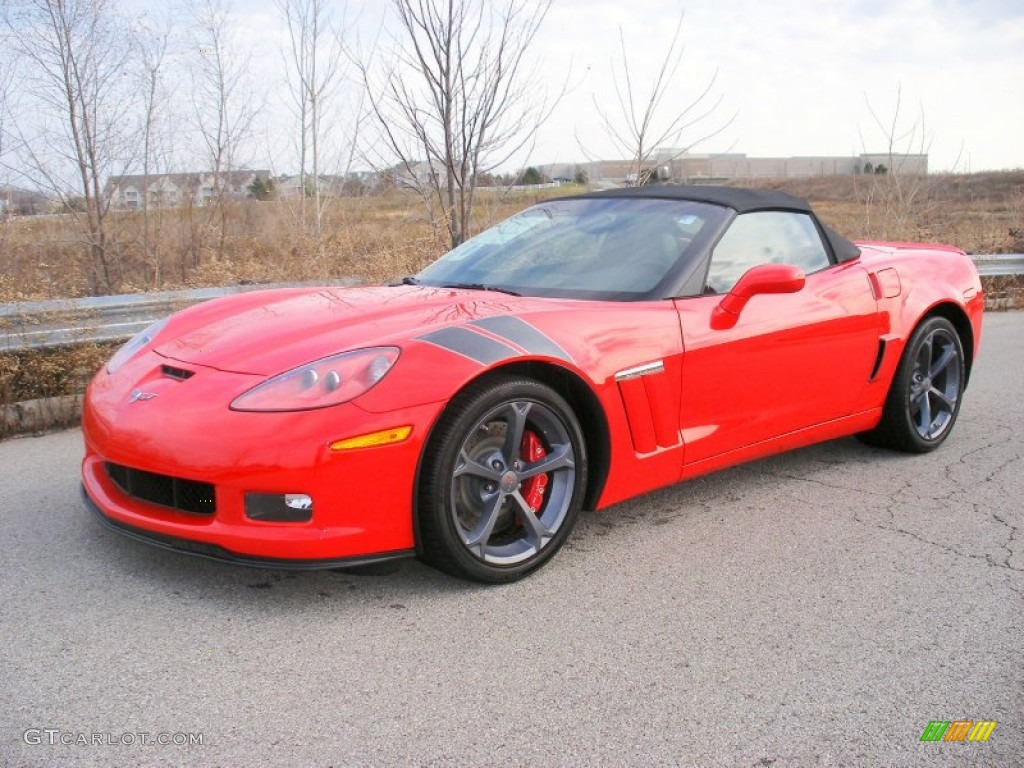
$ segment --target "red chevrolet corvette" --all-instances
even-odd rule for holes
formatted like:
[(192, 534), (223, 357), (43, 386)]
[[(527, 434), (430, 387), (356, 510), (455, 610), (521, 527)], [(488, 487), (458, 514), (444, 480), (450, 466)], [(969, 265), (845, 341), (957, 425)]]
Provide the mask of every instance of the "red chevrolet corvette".
[(104, 524), (135, 538), (168, 548), (247, 565), (303, 569), (336, 568), (414, 554), (450, 573), (490, 582), (515, 580), (546, 562), (566, 540), (581, 508), (600, 509), (649, 490), (776, 452), (847, 435), (908, 452), (929, 452), (950, 436), (977, 351), (984, 307), (980, 281), (970, 258), (953, 247), (899, 243), (851, 243), (822, 224), (804, 201), (776, 192), (711, 187), (657, 186), (600, 192), (539, 203), (464, 243), (415, 276), (391, 286), (277, 290), (239, 295), (197, 305), (156, 324), (127, 343), (93, 379), (85, 401), (83, 483), (86, 501)]

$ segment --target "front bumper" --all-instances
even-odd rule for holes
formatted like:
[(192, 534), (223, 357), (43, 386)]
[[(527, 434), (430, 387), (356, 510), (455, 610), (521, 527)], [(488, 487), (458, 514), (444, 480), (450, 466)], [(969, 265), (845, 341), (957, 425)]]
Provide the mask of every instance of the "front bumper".
[[(99, 374), (90, 386), (82, 412), (86, 453), (82, 466), (83, 493), (105, 523), (121, 532), (160, 546), (242, 564), (305, 569), (322, 568), (411, 554), (415, 546), (413, 511), (416, 469), (427, 433), (443, 406), (442, 402), (379, 414), (366, 412), (352, 402), (316, 411), (289, 413), (247, 413), (230, 411), (226, 404), (252, 384), (251, 377), (201, 368), (185, 383), (151, 377), (146, 369), (161, 365), (162, 357), (130, 363), (143, 369), (129, 376)], [(216, 510), (210, 514), (194, 514), (131, 496), (108, 475), (107, 462), (144, 471), (213, 485)], [(312, 518), (302, 522), (269, 522), (246, 517), (245, 494), (308, 494), (313, 500)], [(413, 425), (412, 434), (403, 442), (371, 448), (334, 452), (329, 447), (333, 441), (401, 425)], [(133, 402), (130, 395), (141, 379), (153, 399)]]

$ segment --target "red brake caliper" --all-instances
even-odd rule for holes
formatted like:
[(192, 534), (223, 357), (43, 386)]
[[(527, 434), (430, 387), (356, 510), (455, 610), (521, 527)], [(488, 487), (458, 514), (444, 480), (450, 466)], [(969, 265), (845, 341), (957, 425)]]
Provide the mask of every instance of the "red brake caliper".
[[(522, 495), (532, 509), (539, 512), (541, 508), (549, 478), (545, 473), (525, 480), (522, 485)], [(532, 463), (538, 461), (547, 455), (539, 438), (534, 432), (528, 430), (524, 432), (520, 450), (520, 456), (524, 461)]]

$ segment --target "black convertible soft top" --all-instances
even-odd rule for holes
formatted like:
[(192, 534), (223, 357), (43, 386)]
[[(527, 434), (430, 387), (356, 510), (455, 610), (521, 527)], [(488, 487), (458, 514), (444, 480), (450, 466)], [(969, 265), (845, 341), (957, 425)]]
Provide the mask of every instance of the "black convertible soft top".
[[(815, 214), (807, 201), (781, 191), (704, 185), (657, 184), (637, 187), (625, 187), (591, 192), (578, 196), (585, 198), (607, 198), (638, 197), (642, 198), (683, 200), (713, 204), (730, 208), (740, 214), (756, 211), (783, 210)], [(822, 229), (839, 262), (847, 261), (860, 255), (860, 248), (819, 221)]]
[(659, 184), (634, 187), (627, 187), (603, 190), (586, 193), (580, 197), (635, 197), (684, 200), (709, 203), (731, 208), (740, 213), (764, 210), (790, 210), (804, 212), (811, 212), (811, 206), (804, 200), (780, 191), (718, 186), (700, 185)]

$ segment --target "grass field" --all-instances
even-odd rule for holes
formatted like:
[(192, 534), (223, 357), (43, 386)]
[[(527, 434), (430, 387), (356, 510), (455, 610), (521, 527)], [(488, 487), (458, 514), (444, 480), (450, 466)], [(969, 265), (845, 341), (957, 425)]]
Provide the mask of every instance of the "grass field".
[[(250, 201), (225, 207), (223, 222), (213, 209), (150, 210), (147, 223), (139, 212), (118, 212), (110, 214), (110, 286), (102, 277), (71, 216), (8, 218), (0, 221), (0, 298), (3, 302), (247, 283), (356, 277), (374, 283), (414, 272), (446, 250), (444, 238), (432, 227), (417, 196), (395, 192), (388, 195), (346, 198), (329, 201), (319, 242), (305, 233), (291, 203)], [(759, 182), (759, 186), (781, 189), (810, 200), (824, 220), (840, 232), (855, 239), (891, 239), (951, 243), (971, 252), (1024, 252), (1024, 171), (996, 173), (915, 177), (854, 176)], [(543, 198), (576, 193), (582, 188), (569, 187), (505, 195), (480, 193), (474, 223), (477, 231)]]
[[(447, 250), (441, 233), (431, 225), (419, 197), (396, 192), (389, 195), (341, 198), (330, 201), (325, 210), (320, 241), (307, 234), (292, 203), (281, 201), (247, 201), (224, 206), (222, 222), (216, 210), (199, 208), (150, 210), (148, 226), (140, 212), (112, 212), (108, 217), (112, 242), (108, 254), (113, 284), (109, 290), (71, 216), (10, 218), (0, 225), (0, 301), (18, 301), (249, 283), (320, 280), (350, 276), (372, 282), (415, 272)], [(482, 194), (475, 215), (479, 230), (537, 201), (538, 195), (511, 194), (500, 197)]]

